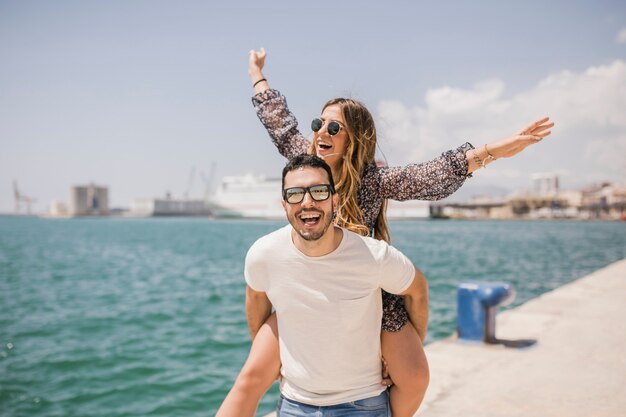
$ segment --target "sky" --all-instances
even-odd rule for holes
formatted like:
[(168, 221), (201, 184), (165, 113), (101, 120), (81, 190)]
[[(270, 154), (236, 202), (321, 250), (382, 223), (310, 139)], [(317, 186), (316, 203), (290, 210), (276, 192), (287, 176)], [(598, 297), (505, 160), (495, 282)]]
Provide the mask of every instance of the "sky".
[(36, 199), (33, 211), (45, 211), (53, 200), (68, 201), (70, 186), (93, 183), (108, 186), (111, 207), (129, 207), (134, 198), (173, 196), (203, 196), (207, 187), (203, 175), (213, 190), (223, 176), (253, 174), (278, 177), (285, 162), (272, 145), (251, 104), (252, 87), (247, 74), (248, 50), (263, 47), (269, 52), (264, 72), (272, 87), (284, 94), (305, 135), (310, 135), (309, 121), (320, 114), (322, 105), (331, 97), (346, 96), (361, 100), (373, 113), (379, 132), (379, 148), (390, 166), (426, 161), (467, 141), (478, 147), (513, 134), (540, 117), (549, 116), (556, 123), (552, 135), (513, 158), (495, 162), (466, 181), (458, 195), (528, 188), (532, 172), (558, 172), (562, 188), (573, 189), (607, 181), (626, 185), (626, 1), (385, 1), (174, 1), (148, 0), (68, 1), (0, 1), (0, 212), (14, 212), (13, 181), (23, 194)]

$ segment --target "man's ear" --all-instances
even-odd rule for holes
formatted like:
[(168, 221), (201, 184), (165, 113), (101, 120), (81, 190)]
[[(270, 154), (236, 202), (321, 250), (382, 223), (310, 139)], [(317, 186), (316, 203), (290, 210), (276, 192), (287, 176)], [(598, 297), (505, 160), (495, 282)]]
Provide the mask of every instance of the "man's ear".
[(283, 200), (281, 200), (281, 202), (282, 206), (286, 213), (286, 202)]
[(336, 211), (337, 207), (338, 209), (339, 201), (339, 197), (337, 193), (334, 193), (332, 197), (333, 199), (333, 205)]

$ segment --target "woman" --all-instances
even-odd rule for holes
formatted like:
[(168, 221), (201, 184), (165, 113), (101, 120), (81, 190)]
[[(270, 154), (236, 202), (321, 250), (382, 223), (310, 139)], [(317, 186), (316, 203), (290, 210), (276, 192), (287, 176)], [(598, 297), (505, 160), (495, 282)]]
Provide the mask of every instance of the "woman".
[[(549, 135), (553, 123), (548, 123), (548, 117), (539, 120), (517, 134), (505, 139), (476, 148), (467, 143), (426, 163), (408, 165), (404, 167), (377, 167), (375, 163), (376, 131), (372, 116), (362, 104), (354, 100), (339, 98), (328, 101), (323, 107), (321, 117), (314, 120), (311, 126), (314, 132), (312, 141), (307, 140), (297, 129), (297, 121), (287, 107), (285, 98), (278, 91), (271, 89), (262, 72), (267, 54), (262, 50), (249, 52), (249, 74), (255, 93), (253, 103), (258, 115), (281, 154), (288, 158), (304, 152), (317, 154), (330, 165), (340, 201), (336, 219), (337, 224), (355, 232), (390, 241), (385, 215), (386, 199), (404, 200), (413, 199), (435, 200), (447, 197), (459, 188), (470, 174), (498, 159), (513, 156)], [(394, 385), (390, 389), (390, 403), (394, 417), (412, 416), (419, 407), (428, 384), (428, 368), (422, 345), (426, 333), (427, 309), (425, 300), (423, 321), (406, 326), (408, 319), (402, 298), (383, 293), (383, 319), (381, 337), (382, 353)], [(249, 357), (234, 385), (216, 416), (253, 416), (258, 402), (278, 374), (280, 366), (276, 321), (273, 314), (253, 338), (253, 343)]]

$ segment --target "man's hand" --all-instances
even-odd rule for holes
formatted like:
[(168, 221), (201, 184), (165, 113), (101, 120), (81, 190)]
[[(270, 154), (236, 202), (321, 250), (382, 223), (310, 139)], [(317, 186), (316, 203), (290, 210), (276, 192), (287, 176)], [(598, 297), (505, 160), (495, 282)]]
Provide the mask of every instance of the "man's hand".
[(381, 385), (383, 385), (387, 387), (391, 387), (394, 383), (390, 376), (388, 371), (388, 367), (384, 358), (385, 357), (381, 358), (382, 362), (382, 378)]
[(253, 340), (261, 327), (270, 315), (272, 306), (265, 292), (254, 291), (248, 284), (246, 287), (246, 315), (251, 336)]
[(411, 323), (415, 328), (423, 344), (425, 339), (428, 323), (428, 283), (426, 278), (416, 266), (414, 278), (410, 286), (400, 295), (404, 295), (405, 306)]

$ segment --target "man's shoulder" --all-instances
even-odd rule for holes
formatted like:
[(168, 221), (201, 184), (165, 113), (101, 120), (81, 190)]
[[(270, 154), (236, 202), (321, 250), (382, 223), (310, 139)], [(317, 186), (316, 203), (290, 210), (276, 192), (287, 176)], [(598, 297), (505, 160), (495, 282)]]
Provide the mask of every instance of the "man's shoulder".
[(344, 229), (344, 236), (347, 240), (348, 246), (362, 250), (367, 251), (376, 257), (384, 256), (390, 246), (387, 242), (380, 240), (367, 236), (363, 236), (354, 232)]
[(286, 244), (291, 242), (290, 225), (286, 225), (257, 239), (249, 249), (249, 253), (252, 252), (270, 250), (274, 249), (277, 247), (284, 248)]

